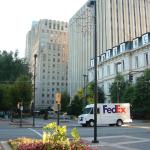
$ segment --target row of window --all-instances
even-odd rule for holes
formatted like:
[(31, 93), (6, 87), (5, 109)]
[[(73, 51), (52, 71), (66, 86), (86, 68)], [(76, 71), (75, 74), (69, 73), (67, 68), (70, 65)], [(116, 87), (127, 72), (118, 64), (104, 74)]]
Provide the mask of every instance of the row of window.
[(67, 23), (63, 24), (56, 23), (54, 22), (49, 22), (47, 19), (45, 22), (45, 26), (48, 26), (50, 30), (51, 29), (63, 30), (65, 30), (63, 29), (68, 27), (68, 24)]
[(45, 104), (53, 104), (54, 102), (54, 100), (46, 100), (48, 101), (42, 100), (42, 102), (40, 103)]
[[(51, 36), (59, 36), (57, 35), (62, 36), (66, 36), (67, 33), (65, 32), (56, 31), (55, 29), (55, 31), (53, 30), (42, 29), (42, 33), (49, 33)], [(43, 35), (44, 35), (45, 34), (43, 34)]]
[[(150, 41), (150, 34), (148, 33), (146, 34), (145, 34), (141, 37), (134, 39), (133, 41), (127, 42), (120, 44), (120, 45), (108, 50), (106, 50), (106, 53), (104, 53), (97, 57), (97, 62), (98, 64), (106, 60), (111, 58), (112, 57), (116, 56), (126, 51), (138, 48), (140, 46), (142, 46), (148, 44)], [(94, 67), (94, 59), (91, 59), (91, 67)]]
[[(116, 73), (120, 73), (124, 71), (126, 70), (124, 69), (130, 69), (126, 67), (125, 64), (129, 65), (129, 63), (126, 63), (125, 60), (121, 60), (123, 61), (120, 61), (114, 64), (114, 69), (111, 69), (113, 68), (109, 65), (105, 66), (107, 67), (102, 67), (102, 70), (99, 70), (98, 68), (98, 78), (100, 78), (102, 74), (102, 78), (105, 76), (109, 76), (113, 74), (113, 73), (118, 74)], [(134, 61), (134, 68), (136, 69), (143, 66), (148, 66), (149, 64), (149, 57), (148, 53), (144, 53), (143, 57), (144, 56), (143, 60), (141, 57), (143, 56), (137, 56), (139, 55), (135, 56), (135, 57), (133, 61)], [(144, 63), (143, 64), (139, 61), (144, 60)], [(115, 72), (112, 72), (113, 71)]]
[[(58, 81), (60, 77), (63, 82), (65, 80), (65, 77), (62, 76), (62, 77), (57, 76), (56, 78), (56, 76), (52, 76), (51, 80), (52, 79), (53, 80), (57, 79)], [(43, 75), (42, 79), (46, 79), (46, 75)], [(47, 79), (50, 79), (50, 75), (49, 76), (48, 74)], [(66, 76), (66, 81), (68, 79)]]

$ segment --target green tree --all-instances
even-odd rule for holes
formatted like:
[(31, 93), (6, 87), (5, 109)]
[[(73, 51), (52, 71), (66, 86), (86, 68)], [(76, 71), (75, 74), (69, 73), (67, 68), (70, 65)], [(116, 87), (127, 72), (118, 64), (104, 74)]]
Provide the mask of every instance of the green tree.
[(23, 59), (19, 59), (18, 56), (18, 52), (16, 51), (15, 53), (11, 52), (8, 53), (7, 51), (3, 51), (2, 53), (0, 50), (0, 82), (3, 83), (13, 83), (19, 76), (24, 75), (29, 75), (28, 66), (25, 62), (25, 60)]
[[(87, 89), (87, 98), (88, 104), (94, 103), (94, 92), (95, 84), (96, 83), (92, 82), (88, 84)], [(99, 87), (97, 88), (98, 92), (98, 103), (104, 103), (105, 99), (105, 96), (103, 90)]]
[(63, 112), (67, 112), (67, 108), (68, 108), (70, 102), (70, 98), (69, 94), (65, 91), (66, 92), (62, 93), (61, 102), (61, 111)]
[[(16, 51), (15, 53), (11, 52), (4, 51), (0, 51), (0, 106), (0, 110), (6, 110), (15, 109), (16, 107), (16, 102), (17, 104), (18, 95), (21, 95), (18, 97), (27, 97), (24, 95), (24, 91), (21, 91), (21, 89), (19, 94), (18, 91), (16, 88), (16, 80), (19, 80), (19, 76), (20, 78), (23, 74), (23, 76), (27, 76), (28, 77), (26, 78), (24, 78), (24, 82), (19, 82), (24, 85), (22, 85), (23, 86), (25, 85), (22, 83), (24, 83), (26, 79), (29, 80), (31, 77), (29, 73), (29, 70), (27, 65), (24, 60), (25, 59), (19, 59), (18, 56), (18, 52)], [(30, 91), (32, 89), (28, 87), (28, 91)], [(31, 96), (31, 92), (27, 93), (32, 97)], [(30, 97), (30, 101), (31, 99)], [(21, 96), (22, 95), (24, 96)]]
[(72, 100), (71, 104), (68, 108), (68, 112), (66, 112), (70, 115), (74, 115), (77, 116), (81, 114), (82, 112), (83, 105), (82, 101), (79, 97), (78, 95), (75, 95), (73, 100)]
[(6, 111), (10, 109), (12, 107), (12, 103), (10, 94), (12, 85), (8, 84), (0, 84), (0, 110)]
[(125, 101), (124, 98), (123, 94), (126, 86), (126, 84), (122, 75), (118, 74), (115, 78), (114, 82), (112, 84), (110, 89), (111, 97), (111, 101), (115, 103), (118, 102), (124, 102)]
[(16, 81), (11, 92), (12, 99), (13, 101), (14, 107), (16, 107), (18, 102), (23, 102), (24, 109), (29, 109), (29, 106), (31, 102), (32, 96), (32, 86), (30, 78), (27, 76), (20, 76)]
[(135, 98), (133, 102), (134, 110), (135, 111), (143, 113), (144, 117), (146, 115), (150, 115), (150, 69), (147, 69), (141, 77), (137, 78), (137, 80), (135, 86)]
[(125, 89), (123, 95), (124, 99), (124, 103), (125, 102), (132, 104), (133, 104), (133, 102), (135, 99), (135, 85), (129, 84), (127, 82), (127, 85)]

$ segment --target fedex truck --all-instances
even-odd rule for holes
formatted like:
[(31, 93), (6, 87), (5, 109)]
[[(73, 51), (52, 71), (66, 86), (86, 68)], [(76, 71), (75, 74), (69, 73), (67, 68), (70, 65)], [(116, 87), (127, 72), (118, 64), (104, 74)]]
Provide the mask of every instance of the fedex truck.
[[(97, 104), (97, 125), (114, 125), (121, 126), (125, 123), (131, 123), (132, 121), (130, 114), (130, 104), (128, 103), (100, 103), (102, 104)], [(81, 114), (78, 118), (78, 123), (82, 125), (83, 126), (89, 126), (93, 127), (94, 125), (94, 104), (90, 104), (85, 107), (83, 114)]]

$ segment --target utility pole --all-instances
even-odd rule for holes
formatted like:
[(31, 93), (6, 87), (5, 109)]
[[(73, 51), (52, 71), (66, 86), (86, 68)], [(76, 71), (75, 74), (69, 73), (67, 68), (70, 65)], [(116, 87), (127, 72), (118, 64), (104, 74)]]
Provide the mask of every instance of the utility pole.
[(87, 103), (86, 94), (86, 79), (87, 75), (85, 74), (83, 74), (84, 80), (84, 96), (83, 105), (83, 109), (85, 107)]
[(97, 87), (97, 15), (96, 11), (97, 13), (96, 6), (96, 0), (89, 0), (88, 3), (88, 7), (93, 7), (94, 11), (94, 37), (93, 35), (94, 39), (93, 38), (94, 42), (94, 81), (95, 85), (94, 92), (94, 140), (91, 142), (96, 143), (100, 142), (97, 140), (97, 100), (98, 96)]
[(34, 54), (34, 92), (33, 105), (33, 126), (32, 124), (33, 128), (35, 125), (35, 86), (36, 72), (36, 64), (37, 54)]

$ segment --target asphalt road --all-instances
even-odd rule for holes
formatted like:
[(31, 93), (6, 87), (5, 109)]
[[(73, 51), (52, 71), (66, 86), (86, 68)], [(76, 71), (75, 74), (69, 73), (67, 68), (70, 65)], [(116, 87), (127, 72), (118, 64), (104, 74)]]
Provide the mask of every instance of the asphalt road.
[[(149, 124), (145, 124), (140, 123), (142, 124), (137, 124), (132, 126), (114, 127), (97, 127), (97, 140), (100, 142), (97, 144), (93, 144), (92, 141), (94, 136), (93, 133), (94, 129), (90, 127), (84, 127), (77, 126), (77, 130), (79, 131), (81, 138), (89, 142), (93, 147), (97, 147), (97, 149), (104, 150), (150, 150), (150, 128)], [(34, 128), (28, 127), (24, 128), (24, 127), (21, 128), (17, 126), (10, 126), (8, 122), (4, 121), (0, 121), (0, 141), (6, 141), (9, 139), (13, 139), (19, 137), (24, 137), (41, 138), (42, 136), (42, 128)], [(67, 127), (68, 129), (68, 137), (71, 137), (70, 132), (73, 127), (74, 126)]]

